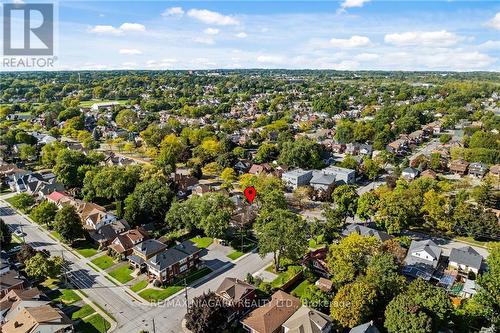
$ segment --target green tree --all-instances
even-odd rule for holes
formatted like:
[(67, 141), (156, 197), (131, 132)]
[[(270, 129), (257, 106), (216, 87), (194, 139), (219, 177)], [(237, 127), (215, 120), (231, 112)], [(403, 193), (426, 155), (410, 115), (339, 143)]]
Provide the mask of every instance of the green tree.
[(358, 200), (356, 213), (361, 220), (365, 221), (369, 221), (375, 214), (377, 210), (377, 205), (379, 201), (378, 197), (373, 190), (369, 192), (366, 192), (361, 195)]
[(220, 176), (220, 177), (224, 182), (224, 187), (232, 187), (232, 183), (236, 181), (237, 180), (237, 176), (235, 171), (231, 168), (225, 168), (222, 172)]
[(118, 113), (115, 119), (117, 125), (126, 130), (130, 131), (134, 131), (136, 127), (136, 123), (138, 122), (138, 118), (136, 112), (135, 112), (130, 109), (124, 109)]
[(19, 149), (19, 158), (24, 161), (27, 161), (35, 159), (37, 154), (37, 150), (36, 150), (35, 146), (26, 144), (22, 144)]
[(209, 292), (195, 298), (188, 308), (186, 316), (186, 327), (191, 331), (195, 333), (215, 333), (222, 332), (227, 321), (227, 317), (229, 313), (228, 309), (223, 304), (215, 293)]
[(271, 143), (266, 142), (262, 144), (261, 144), (257, 150), (255, 157), (255, 161), (258, 163), (270, 162), (278, 156), (278, 149), (276, 145)]
[(27, 193), (19, 193), (11, 198), (10, 203), (16, 208), (22, 211), (28, 211), (30, 207), (34, 205), (35, 204), (35, 200), (32, 196)]
[(490, 253), (486, 261), (489, 269), (483, 273), (478, 277), (477, 282), (480, 287), (477, 294), (472, 299), (479, 304), (481, 308), (481, 314), (488, 320), (491, 325), (500, 325), (500, 245), (496, 244), (490, 249)]
[(357, 281), (345, 285), (340, 288), (336, 294), (331, 304), (331, 317), (344, 327), (352, 327), (358, 325), (367, 321), (372, 312), (372, 308), (376, 295), (375, 289), (368, 283), (361, 281)]
[(173, 193), (164, 179), (155, 177), (138, 184), (133, 193), (130, 194), (125, 200), (125, 212), (124, 217), (131, 225), (139, 225), (143, 223), (161, 221), (167, 212), (171, 204), (174, 195)]
[(307, 243), (306, 230), (306, 222), (299, 216), (290, 211), (283, 209), (276, 209), (272, 212), (266, 211), (260, 213), (257, 219), (255, 228), (259, 246), (259, 253), (263, 256), (270, 252), (273, 253), (274, 259), (275, 271), (279, 271), (280, 265), (280, 259), (285, 258), (295, 260), (303, 256)]
[(420, 279), (417, 279), (410, 284), (407, 290), (394, 298), (387, 307), (385, 313), (385, 326), (389, 332), (436, 332), (445, 327), (451, 315), (452, 307), (450, 300), (445, 290)]
[(91, 164), (91, 162), (87, 156), (81, 152), (73, 150), (66, 149), (60, 151), (57, 156), (55, 164), (53, 170), (58, 180), (66, 186), (70, 188), (75, 187), (81, 187), (83, 182), (84, 175), (85, 175), (83, 166), (87, 166)]
[(62, 143), (58, 141), (54, 141), (56, 142), (49, 143), (43, 146), (41, 150), (41, 160), (42, 164), (46, 167), (52, 167), (55, 165), (57, 156), (60, 151), (66, 149), (66, 146)]
[(300, 297), (302, 304), (311, 308), (321, 311), (328, 309), (331, 300), (331, 296), (325, 292), (324, 292), (314, 285), (309, 285), (304, 291), (301, 297)]
[(10, 245), (12, 238), (11, 232), (8, 226), (4, 221), (4, 220), (0, 218), (0, 246), (3, 247)]
[(167, 173), (175, 171), (177, 162), (182, 154), (186, 148), (181, 139), (175, 136), (175, 134), (171, 134), (164, 137), (160, 145), (160, 150), (156, 162), (159, 166), (165, 169)]
[(31, 211), (30, 216), (37, 223), (50, 226), (54, 219), (57, 212), (58, 208), (54, 203), (48, 201), (44, 201), (41, 203)]
[(84, 232), (80, 218), (76, 211), (74, 207), (70, 205), (64, 205), (56, 214), (54, 219), (53, 226), (54, 230), (60, 235), (64, 242), (72, 243), (76, 240), (82, 238)]
[(305, 137), (301, 137), (295, 141), (288, 141), (284, 143), (278, 159), (279, 163), (292, 167), (296, 167), (309, 169), (314, 168), (319, 168), (322, 166), (321, 153), (321, 148), (317, 143)]
[(56, 278), (61, 273), (63, 262), (61, 257), (57, 257), (46, 259), (41, 253), (37, 253), (35, 256), (27, 260), (26, 260), (24, 269), (26, 273), (30, 278), (39, 279), (50, 277), (51, 278)]
[(351, 155), (347, 154), (341, 162), (339, 163), (338, 164), (339, 167), (348, 168), (348, 169), (357, 170), (358, 166), (358, 161)]
[(362, 168), (363, 172), (369, 180), (373, 180), (372, 181), (376, 179), (378, 175), (382, 170), (377, 162), (371, 159), (367, 158), (363, 160)]
[(126, 167), (116, 166), (107, 166), (93, 169), (86, 173), (83, 183), (82, 193), (86, 201), (93, 201), (100, 199), (119, 201), (124, 200), (134, 189), (136, 185), (140, 180), (140, 176), (142, 169), (140, 165), (131, 165)]
[(345, 217), (347, 220), (347, 217), (352, 217), (356, 214), (359, 196), (356, 191), (356, 188), (352, 185), (341, 185), (334, 189), (332, 194), (332, 198), (338, 209)]
[(357, 276), (366, 270), (370, 257), (378, 252), (380, 245), (378, 241), (375, 237), (366, 237), (356, 234), (358, 233), (353, 233), (342, 239), (337, 243), (330, 246), (327, 258), (327, 264), (332, 275), (332, 281), (338, 286), (355, 280)]

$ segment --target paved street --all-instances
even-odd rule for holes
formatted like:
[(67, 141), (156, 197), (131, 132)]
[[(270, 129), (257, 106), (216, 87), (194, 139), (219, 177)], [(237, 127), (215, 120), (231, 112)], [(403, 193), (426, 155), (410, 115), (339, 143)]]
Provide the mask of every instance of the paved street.
[[(158, 332), (180, 332), (180, 323), (186, 311), (184, 291), (163, 305), (155, 306), (138, 301), (126, 292), (127, 287), (117, 287), (101, 274), (96, 272), (89, 267), (86, 259), (77, 257), (52, 238), (40, 227), (31, 223), (2, 201), (0, 207), (0, 215), (12, 229), (22, 228), (26, 234), (25, 242), (38, 249), (46, 249), (54, 255), (62, 255), (68, 263), (69, 272), (68, 279), (88, 295), (89, 299), (97, 303), (113, 316), (118, 323), (116, 332), (138, 332), (142, 329), (146, 330), (151, 329), (153, 317)], [(229, 262), (225, 263), (211, 263), (211, 267), (219, 267), (218, 271), (207, 277), (207, 281), (202, 281), (197, 285), (188, 288), (188, 295), (189, 299), (209, 290), (215, 290), (224, 278), (228, 276), (244, 279), (249, 272), (253, 273), (270, 264), (273, 256), (268, 256), (263, 259), (257, 254), (253, 253), (233, 264)]]

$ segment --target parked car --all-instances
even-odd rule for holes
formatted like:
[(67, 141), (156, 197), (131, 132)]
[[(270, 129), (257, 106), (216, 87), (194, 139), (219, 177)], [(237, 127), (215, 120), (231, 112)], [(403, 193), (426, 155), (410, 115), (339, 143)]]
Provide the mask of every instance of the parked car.
[(25, 233), (19, 229), (17, 229), (14, 231), (14, 235), (18, 237), (22, 237), (26, 236), (26, 233)]

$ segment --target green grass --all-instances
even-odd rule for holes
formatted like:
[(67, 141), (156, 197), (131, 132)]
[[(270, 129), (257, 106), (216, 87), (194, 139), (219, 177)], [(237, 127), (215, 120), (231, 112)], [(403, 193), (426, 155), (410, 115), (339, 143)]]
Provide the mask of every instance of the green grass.
[(110, 272), (108, 274), (117, 280), (122, 283), (126, 283), (132, 280), (134, 278), (130, 275), (133, 271), (128, 265), (124, 265), (124, 266), (118, 268)]
[(227, 257), (231, 259), (231, 260), (235, 260), (242, 256), (243, 254), (244, 256), (244, 253), (237, 250), (234, 251), (227, 255)]
[(322, 234), (317, 237), (309, 240), (309, 245), (308, 243), (309, 248), (314, 250), (315, 249), (321, 248), (325, 246), (326, 246), (326, 242), (324, 242), (324, 238)]
[(117, 282), (107, 275), (105, 275), (105, 278), (116, 286), (120, 286), (119, 285)]
[(63, 303), (67, 305), (72, 304), (82, 299), (72, 290), (70, 289), (59, 289), (53, 291), (47, 296), (54, 301)]
[(114, 263), (113, 258), (107, 255), (103, 255), (92, 260), (91, 262), (95, 265), (103, 270), (104, 270), (114, 265)]
[(79, 106), (84, 107), (89, 107), (96, 103), (102, 103), (117, 102), (121, 105), (125, 105), (128, 104), (128, 100), (90, 100), (88, 101), (81, 101), (79, 105)]
[(73, 246), (76, 251), (81, 255), (86, 258), (87, 258), (91, 257), (95, 255), (99, 252), (97, 248), (96, 244), (93, 243), (87, 240), (80, 240), (82, 241), (77, 241)]
[(290, 265), (292, 266), (288, 266), (286, 271), (278, 273), (278, 275), (271, 283), (271, 285), (275, 288), (279, 288), (289, 281), (292, 278), (303, 269), (300, 265)]
[(46, 280), (39, 284), (41, 285), (42, 289), (51, 290), (58, 289), (59, 287), (58, 285), (60, 281), (57, 279), (47, 278)]
[(200, 248), (206, 248), (212, 244), (213, 242), (213, 238), (207, 237), (196, 237), (189, 239), (193, 242)]
[(132, 286), (131, 285), (130, 289), (135, 292), (139, 292), (140, 291), (146, 287), (147, 287), (148, 283), (146, 280), (145, 280), (138, 282)]
[(50, 235), (54, 237), (57, 241), (58, 240), (62, 242), (63, 241), (61, 236), (58, 232), (54, 231), (53, 231), (49, 233), (51, 234)]
[(110, 323), (105, 320), (102, 316), (98, 314), (93, 315), (84, 319), (76, 326), (76, 331), (84, 333), (99, 333), (97, 332), (103, 333), (108, 331), (111, 326)]
[(292, 295), (301, 298), (306, 288), (310, 286), (312, 284), (307, 280), (305, 280), (298, 285), (298, 286), (293, 289), (291, 293)]
[(75, 311), (76, 312), (71, 313), (71, 319), (74, 320), (84, 318), (95, 312), (94, 308), (92, 308), (89, 304), (85, 304), (84, 306)]
[[(189, 285), (190, 283), (194, 282), (199, 279), (211, 273), (213, 271), (207, 267), (204, 267), (190, 274), (185, 277), (186, 283), (187, 284)], [(180, 282), (184, 283), (184, 279), (183, 278)]]
[(486, 248), (491, 248), (491, 246), (495, 243), (500, 243), (500, 242), (485, 242), (476, 240), (472, 237), (458, 236), (460, 237), (455, 237), (454, 240), (466, 242), (474, 245)]
[(146, 289), (140, 292), (139, 295), (146, 300), (151, 302), (156, 301), (160, 301), (165, 299), (183, 289), (183, 287), (179, 286), (170, 286), (163, 289)]

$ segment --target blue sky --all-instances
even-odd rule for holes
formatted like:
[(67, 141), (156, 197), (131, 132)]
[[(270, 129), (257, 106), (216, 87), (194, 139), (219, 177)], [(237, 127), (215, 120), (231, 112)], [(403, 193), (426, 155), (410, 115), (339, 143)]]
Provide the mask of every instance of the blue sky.
[(407, 1), (347, 0), (343, 1), (222, 1), (218, 2), (186, 1), (181, 2), (167, 1), (108, 2), (94, 1), (60, 1), (59, 7), (58, 69), (201, 69), (224, 68), (285, 68), (389, 70), (487, 70), (498, 71), (500, 67), (500, 1)]

